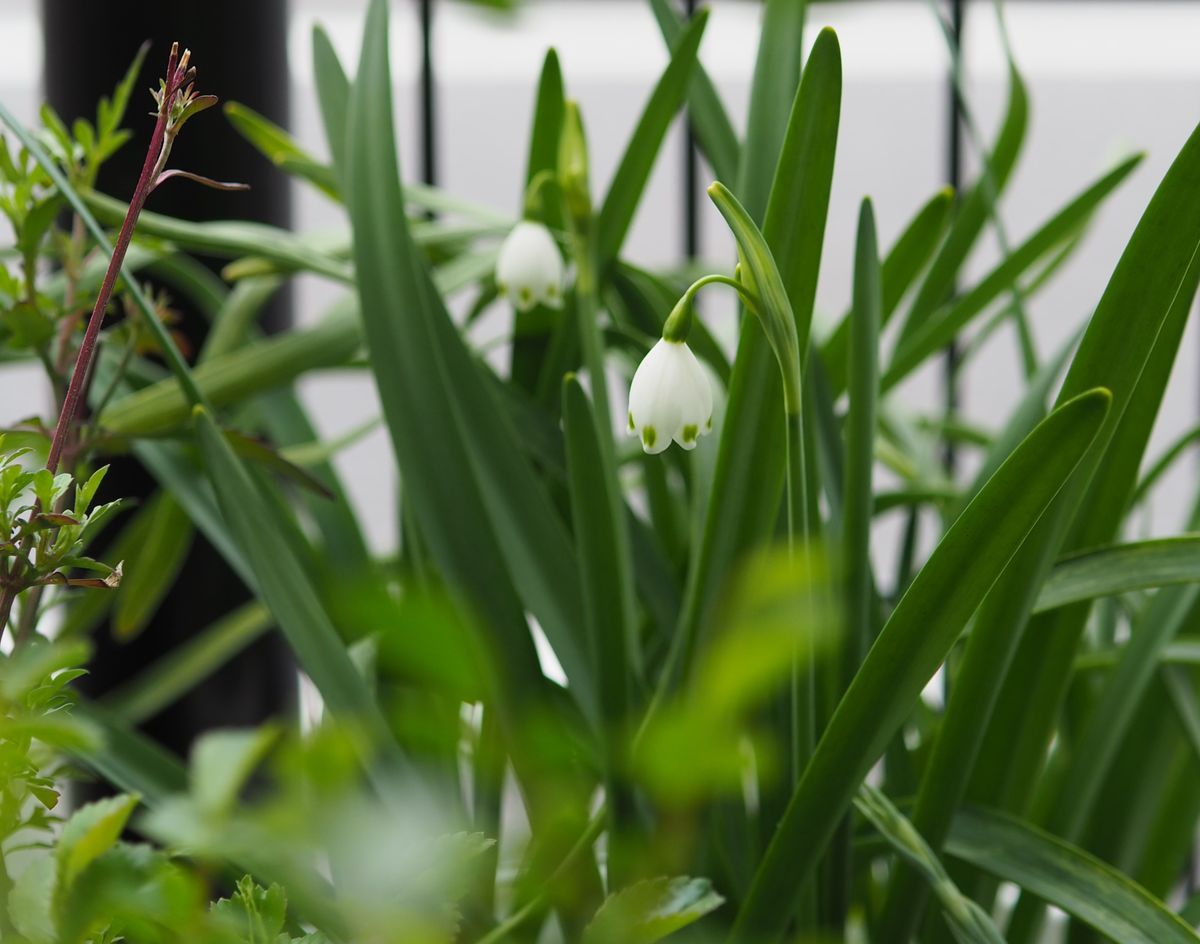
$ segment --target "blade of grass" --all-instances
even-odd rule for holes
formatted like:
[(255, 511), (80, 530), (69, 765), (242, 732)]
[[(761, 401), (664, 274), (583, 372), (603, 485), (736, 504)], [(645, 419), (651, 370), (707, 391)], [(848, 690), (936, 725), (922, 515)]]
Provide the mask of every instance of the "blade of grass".
[(635, 875), (634, 863), (628, 860), (625, 843), (633, 838), (630, 834), (637, 817), (633, 797), (620, 775), (624, 746), (623, 732), (630, 719), (639, 660), (633, 597), (633, 581), (627, 535), (623, 527), (625, 508), (617, 480), (608, 476), (599, 427), (589, 399), (574, 374), (564, 380), (563, 411), (569, 490), (583, 594), (584, 611), (599, 696), (607, 805), (609, 816), (609, 887), (621, 887)]
[[(294, 330), (247, 344), (232, 352), (206, 360), (195, 369), (194, 375), (199, 388), (214, 406), (237, 403), (251, 395), (287, 384), (299, 376), (315, 369), (340, 366), (346, 363), (361, 349), (361, 330), (354, 314), (354, 300), (348, 297), (336, 305), (326, 318), (313, 328)], [(129, 394), (111, 404), (100, 416), (99, 423), (106, 432), (114, 436), (135, 437), (159, 435), (179, 428), (187, 424), (189, 404), (176, 383), (168, 379)]]
[(317, 596), (284, 527), (276, 520), (275, 503), (264, 495), (262, 485), (252, 478), (209, 413), (199, 407), (195, 413), (196, 434), (204, 463), (212, 482), (226, 527), (245, 554), (256, 577), (260, 595), (330, 711), (361, 729), (370, 738), (371, 746), (392, 770), (405, 771), (407, 763), (397, 749), (387, 724), (364, 679), (355, 666)]

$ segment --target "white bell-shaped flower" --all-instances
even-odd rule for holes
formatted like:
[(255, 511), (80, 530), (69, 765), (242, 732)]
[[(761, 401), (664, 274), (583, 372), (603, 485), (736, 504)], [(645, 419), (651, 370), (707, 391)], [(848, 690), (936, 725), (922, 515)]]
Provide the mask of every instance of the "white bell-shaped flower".
[(564, 265), (562, 257), (550, 231), (542, 224), (525, 220), (516, 224), (501, 246), (496, 265), (496, 280), (498, 288), (517, 310), (524, 312), (539, 304), (554, 308), (561, 308)]
[(686, 343), (663, 338), (657, 342), (637, 368), (632, 381), (629, 397), (628, 427), (630, 434), (639, 436), (645, 453), (656, 454), (666, 449), (672, 440), (688, 451), (696, 446), (699, 437), (712, 429), (713, 394), (710, 382), (699, 362)]

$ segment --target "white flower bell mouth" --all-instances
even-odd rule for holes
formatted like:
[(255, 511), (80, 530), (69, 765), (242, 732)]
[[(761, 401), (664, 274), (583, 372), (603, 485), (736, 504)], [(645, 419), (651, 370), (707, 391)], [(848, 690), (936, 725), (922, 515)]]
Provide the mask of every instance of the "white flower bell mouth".
[(673, 341), (665, 338), (658, 341), (637, 368), (630, 387), (628, 424), (629, 434), (639, 436), (645, 453), (652, 454), (663, 452), (673, 440), (686, 450), (694, 449), (699, 437), (712, 429), (713, 394), (710, 382), (698, 360), (684, 341)]
[(564, 275), (564, 264), (557, 245), (549, 230), (542, 224), (524, 220), (515, 225), (501, 246), (496, 265), (496, 280), (498, 288), (518, 311), (525, 312), (540, 304), (553, 308), (562, 307), (562, 286)]

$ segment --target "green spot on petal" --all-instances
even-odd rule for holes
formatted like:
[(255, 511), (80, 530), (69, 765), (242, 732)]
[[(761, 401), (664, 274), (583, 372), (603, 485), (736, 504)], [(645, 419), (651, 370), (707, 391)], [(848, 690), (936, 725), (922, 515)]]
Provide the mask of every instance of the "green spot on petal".
[(636, 431), (636, 426), (632, 412), (633, 411), (629, 411), (628, 416), (628, 427), (630, 431)]
[(522, 287), (518, 292), (519, 301), (524, 305), (529, 305), (533, 300), (533, 296), (531, 290), (527, 287)]
[(653, 447), (657, 438), (656, 430), (651, 426), (643, 427), (642, 434), (642, 441), (647, 448)]
[(682, 433), (682, 437), (685, 442), (690, 443), (696, 441), (698, 434), (698, 426), (695, 424), (689, 424), (684, 426)]

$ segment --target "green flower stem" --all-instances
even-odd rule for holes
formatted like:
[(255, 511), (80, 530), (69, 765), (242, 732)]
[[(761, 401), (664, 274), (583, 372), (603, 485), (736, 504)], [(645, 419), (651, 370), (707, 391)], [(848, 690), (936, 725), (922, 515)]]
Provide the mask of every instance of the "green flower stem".
[(761, 304), (757, 296), (738, 280), (718, 273), (704, 276), (692, 283), (677, 303), (664, 323), (662, 337), (667, 340), (682, 342), (687, 340), (694, 316), (694, 299), (702, 287), (713, 284), (725, 285), (734, 289), (748, 309), (757, 312), (761, 309)]
[(476, 944), (496, 944), (504, 940), (533, 915), (545, 906), (551, 892), (579, 858), (590, 849), (601, 833), (607, 818), (606, 805), (601, 805), (582, 834), (543, 886), (542, 891), (483, 937), (479, 938)]
[(575, 292), (584, 366), (588, 374), (591, 397), (594, 404), (601, 443), (607, 462), (613, 462), (611, 471), (615, 471), (615, 453), (613, 444), (611, 411), (609, 403), (604, 363), (604, 345), (599, 323), (599, 288), (595, 258), (595, 251), (590, 225), (578, 220), (575, 225), (573, 243), (573, 256), (576, 268)]

